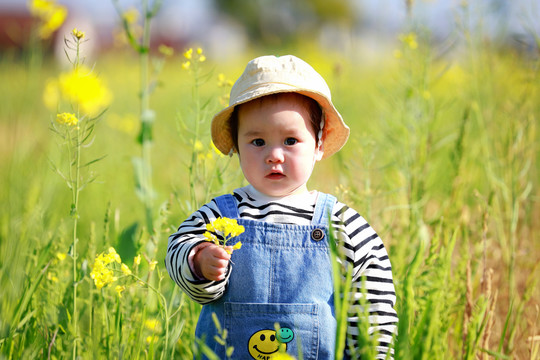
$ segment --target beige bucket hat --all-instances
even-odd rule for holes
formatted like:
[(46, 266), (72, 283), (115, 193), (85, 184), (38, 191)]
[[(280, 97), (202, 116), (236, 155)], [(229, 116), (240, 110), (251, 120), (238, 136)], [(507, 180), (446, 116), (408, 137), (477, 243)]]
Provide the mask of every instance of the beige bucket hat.
[(214, 145), (224, 154), (231, 154), (234, 149), (229, 120), (234, 108), (239, 105), (260, 97), (276, 93), (293, 92), (307, 96), (318, 102), (323, 111), (324, 151), (323, 158), (327, 158), (341, 149), (347, 141), (350, 131), (349, 127), (345, 124), (341, 116), (332, 103), (330, 90), (324, 79), (306, 62), (292, 55), (278, 57), (274, 56), (264, 56), (253, 59), (247, 65), (243, 73), (232, 87), (230, 95), (229, 106), (215, 115), (211, 125), (211, 134)]

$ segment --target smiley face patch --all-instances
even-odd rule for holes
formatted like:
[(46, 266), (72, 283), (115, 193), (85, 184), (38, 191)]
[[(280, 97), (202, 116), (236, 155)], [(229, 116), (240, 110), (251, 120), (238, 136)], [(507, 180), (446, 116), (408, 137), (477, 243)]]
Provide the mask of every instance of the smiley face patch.
[(294, 334), (292, 330), (288, 328), (280, 328), (278, 331), (274, 330), (269, 330), (267, 329), (258, 331), (251, 336), (248, 343), (248, 350), (253, 359), (264, 360), (268, 360), (272, 359), (278, 355), (284, 353), (287, 349), (287, 343), (293, 340)]

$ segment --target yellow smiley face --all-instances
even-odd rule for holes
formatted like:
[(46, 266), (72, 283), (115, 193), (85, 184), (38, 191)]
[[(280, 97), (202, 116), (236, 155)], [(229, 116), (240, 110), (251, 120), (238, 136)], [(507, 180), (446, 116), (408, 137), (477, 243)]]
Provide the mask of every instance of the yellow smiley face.
[(277, 356), (280, 352), (284, 352), (287, 348), (287, 344), (279, 342), (275, 330), (260, 330), (251, 336), (248, 343), (249, 351), (250, 355), (255, 359), (264, 360), (269, 360)]

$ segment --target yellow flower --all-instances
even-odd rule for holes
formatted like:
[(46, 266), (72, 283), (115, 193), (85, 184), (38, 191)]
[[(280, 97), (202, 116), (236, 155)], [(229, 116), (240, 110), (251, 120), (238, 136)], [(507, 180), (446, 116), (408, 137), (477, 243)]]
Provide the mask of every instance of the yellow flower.
[(152, 261), (150, 261), (149, 264), (149, 271), (154, 271), (156, 266), (158, 262), (154, 260)]
[(125, 291), (125, 286), (119, 285), (118, 284), (115, 288), (115, 290), (120, 298), (121, 296), (122, 298), (122, 292)]
[[(203, 235), (207, 241), (211, 241), (218, 245), (222, 243), (225, 248), (227, 241), (241, 234), (245, 231), (244, 227), (238, 224), (236, 220), (224, 217), (215, 219), (212, 223), (206, 225), (206, 231)], [(233, 246), (233, 250), (239, 249), (243, 245), (239, 242)], [(222, 241), (219, 240), (221, 237)]]
[(66, 257), (67, 256), (66, 253), (62, 253), (58, 252), (56, 254), (57, 259), (61, 261), (63, 261)]
[(232, 254), (233, 251), (236, 250), (240, 249), (242, 246), (242, 245), (241, 241), (238, 241), (234, 246), (233, 244), (232, 250), (225, 250), (230, 254)]
[(57, 114), (56, 121), (60, 124), (71, 126), (77, 125), (78, 121), (78, 120), (74, 114), (70, 113), (59, 113), (61, 114)]
[(411, 49), (414, 49), (418, 48), (417, 38), (415, 33), (411, 32), (411, 33), (399, 35), (399, 39)]
[(185, 61), (187, 62), (183, 62), (181, 66), (184, 70), (188, 70), (189, 69), (191, 64), (190, 61)]
[(206, 56), (204, 55), (200, 55), (199, 58), (199, 62), (204, 62), (206, 60)]
[(107, 106), (108, 106), (112, 99), (112, 95), (110, 91), (96, 75), (88, 68), (82, 66), (69, 72), (61, 74), (58, 80), (58, 85), (61, 95), (69, 102), (80, 106), (80, 110), (84, 113), (95, 114)]
[(198, 47), (196, 51), (198, 55), (201, 55), (203, 53), (203, 49), (199, 47)]
[(90, 274), (91, 278), (93, 279), (95, 284), (98, 289), (100, 289), (105, 286), (110, 284), (116, 280), (113, 274), (112, 270), (106, 267), (106, 261), (102, 257), (103, 254), (100, 254), (96, 259), (91, 273)]
[(48, 80), (44, 91), (43, 98), (45, 105), (52, 110), (57, 109), (60, 101), (63, 100), (69, 102), (73, 107), (78, 105), (81, 112), (91, 115), (95, 115), (109, 105), (112, 99), (112, 93), (94, 73), (86, 67), (82, 66), (69, 72), (60, 74), (58, 78)]
[(85, 34), (86, 33), (79, 30), (76, 28), (75, 27), (72, 31), (73, 36), (75, 36), (78, 40), (79, 38), (79, 40), (84, 38)]
[(97, 255), (93, 265), (93, 269), (90, 275), (98, 289), (110, 284), (117, 280), (113, 272), (107, 265), (114, 262), (121, 263), (120, 256), (116, 252), (116, 250), (112, 247), (110, 247), (107, 254), (103, 253)]
[(134, 257), (134, 261), (133, 262), (135, 266), (139, 266), (141, 261), (141, 256), (139, 253), (138, 255)]
[(219, 73), (221, 74), (218, 74), (218, 87), (232, 87), (233, 83), (233, 81), (226, 79), (225, 75), (223, 73)]
[(195, 152), (199, 152), (203, 150), (204, 148), (204, 147), (201, 141), (197, 140), (193, 143), (193, 148)]
[(121, 259), (119, 255), (118, 255), (116, 251), (113, 247), (109, 247), (108, 252), (109, 252), (108, 256), (110, 260), (110, 262), (112, 262), (114, 261), (118, 263), (121, 263)]
[(192, 58), (193, 53), (193, 49), (191, 48), (187, 50), (186, 50), (183, 55), (186, 59), (191, 60)]
[(211, 223), (206, 225), (206, 230), (216, 232), (222, 235), (226, 239), (238, 236), (244, 232), (244, 226), (238, 225), (237, 220), (224, 217), (220, 217), (222, 218), (218, 218)]
[(129, 268), (126, 264), (121, 264), (121, 270), (124, 275), (126, 275), (126, 276), (131, 274), (131, 270)]
[(133, 7), (131, 8), (122, 14), (122, 17), (127, 24), (133, 24), (137, 22), (139, 15), (139, 13), (137, 9)]
[(147, 329), (155, 331), (160, 331), (161, 329), (161, 324), (159, 320), (157, 319), (149, 319), (145, 320), (144, 324)]
[(174, 50), (173, 48), (163, 44), (162, 44), (158, 46), (158, 51), (165, 56), (171, 56), (174, 54)]
[(67, 16), (67, 9), (65, 6), (59, 5), (53, 0), (31, 0), (29, 3), (29, 7), (31, 14), (39, 19), (41, 24), (38, 29), (39, 36), (44, 39), (49, 38), (64, 22)]
[(219, 245), (219, 241), (217, 237), (212, 233), (208, 231), (206, 231), (203, 235), (206, 239), (208, 241), (213, 242), (217, 245)]
[(211, 147), (214, 152), (215, 153), (221, 157), (225, 157), (225, 155), (221, 153), (221, 150), (220, 152), (211, 140), (210, 145), (211, 143)]
[(155, 343), (157, 341), (158, 337), (155, 335), (151, 335), (146, 338), (146, 343), (148, 344)]

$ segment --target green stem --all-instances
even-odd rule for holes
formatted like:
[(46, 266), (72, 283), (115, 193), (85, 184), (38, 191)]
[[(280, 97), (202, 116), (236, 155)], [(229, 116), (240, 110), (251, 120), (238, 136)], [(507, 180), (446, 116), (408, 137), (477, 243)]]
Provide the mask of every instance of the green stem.
[[(75, 155), (76, 159), (75, 172), (75, 182), (74, 187), (72, 181), (72, 204), (71, 215), (73, 218), (73, 239), (72, 248), (73, 270), (73, 308), (72, 321), (74, 334), (73, 345), (73, 359), (75, 360), (77, 356), (78, 326), (77, 299), (77, 289), (78, 285), (77, 278), (77, 231), (79, 214), (78, 213), (78, 207), (80, 187), (80, 176), (81, 154), (81, 136), (80, 126), (76, 125), (76, 140), (75, 147), (76, 151)], [(79, 68), (79, 50), (80, 42), (77, 38), (76, 43), (76, 56), (74, 66), (76, 70)], [(77, 119), (79, 119), (79, 110), (77, 107)]]
[(75, 185), (72, 190), (73, 196), (73, 201), (72, 216), (74, 217), (73, 222), (73, 249), (72, 253), (73, 265), (73, 313), (72, 315), (74, 334), (73, 359), (75, 360), (77, 355), (78, 328), (77, 299), (77, 288), (78, 284), (77, 279), (77, 239), (78, 213), (78, 205), (80, 186), (80, 153), (81, 149), (80, 142), (80, 130), (77, 126), (76, 147), (76, 164)]
[(164, 349), (161, 353), (161, 360), (167, 351), (168, 347), (169, 331), (169, 311), (167, 305), (167, 301), (163, 294), (148, 281), (142, 279), (136, 275), (130, 274), (129, 276), (133, 277), (137, 281), (139, 281), (143, 283), (151, 290), (157, 295), (160, 300), (164, 312), (165, 326), (165, 342)]
[(195, 79), (193, 90), (194, 107), (196, 112), (195, 117), (195, 123), (194, 136), (192, 140), (192, 154), (191, 163), (189, 168), (190, 178), (190, 183), (191, 203), (192, 209), (198, 208), (197, 198), (195, 188), (195, 182), (197, 178), (197, 153), (196, 148), (199, 137), (200, 122), (201, 114), (200, 108), (199, 87), (199, 78), (198, 63), (195, 61), (193, 61), (195, 69), (194, 70), (194, 81)]
[[(144, 13), (143, 33), (142, 44), (140, 51), (140, 67), (141, 89), (141, 113), (142, 121), (145, 122), (149, 120), (148, 118), (150, 110), (149, 77), (149, 58), (150, 36), (150, 15), (147, 0), (142, 0), (142, 6)], [(145, 133), (142, 137), (143, 178), (141, 180), (141, 185), (143, 189), (146, 222), (149, 233), (152, 236), (154, 232), (153, 225), (152, 179), (151, 158), (151, 139), (148, 138), (149, 133)], [(144, 126), (152, 127), (152, 123), (143, 124)]]

